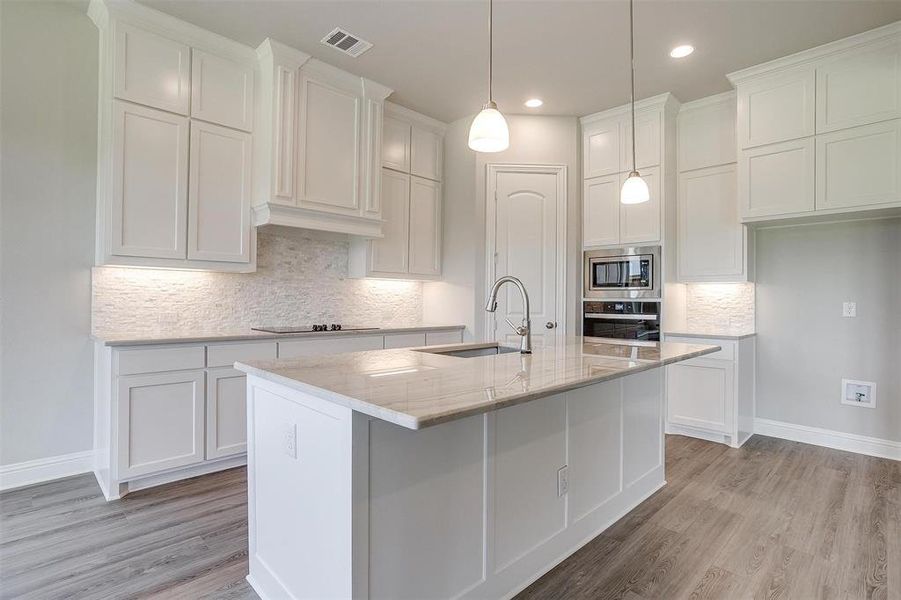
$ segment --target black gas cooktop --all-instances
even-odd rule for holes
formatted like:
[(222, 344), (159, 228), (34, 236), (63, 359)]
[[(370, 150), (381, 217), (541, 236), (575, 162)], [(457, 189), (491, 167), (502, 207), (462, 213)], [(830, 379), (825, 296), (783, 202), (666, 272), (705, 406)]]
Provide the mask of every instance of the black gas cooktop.
[(253, 330), (279, 334), (296, 333), (319, 332), (354, 331), (379, 329), (378, 327), (351, 325), (345, 325), (333, 323), (331, 324), (313, 324), (290, 326), (266, 326), (252, 327)]

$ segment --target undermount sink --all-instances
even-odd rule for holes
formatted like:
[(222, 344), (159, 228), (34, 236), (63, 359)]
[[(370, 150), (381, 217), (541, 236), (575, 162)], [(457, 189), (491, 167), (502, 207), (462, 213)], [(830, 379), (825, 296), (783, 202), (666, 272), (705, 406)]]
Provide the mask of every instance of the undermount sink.
[(474, 346), (459, 350), (438, 348), (434, 349), (421, 349), (418, 351), (464, 358), (469, 358), (496, 355), (510, 353), (518, 353), (520, 349), (501, 345), (494, 343)]

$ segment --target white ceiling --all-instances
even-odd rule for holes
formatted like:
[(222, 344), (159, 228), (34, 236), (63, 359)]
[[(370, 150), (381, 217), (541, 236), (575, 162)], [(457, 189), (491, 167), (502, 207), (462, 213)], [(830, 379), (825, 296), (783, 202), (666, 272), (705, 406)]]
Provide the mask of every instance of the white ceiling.
[[(140, 0), (145, 4), (254, 47), (269, 36), (346, 70), (375, 80), (396, 90), (391, 100), (447, 122), (477, 112), (487, 97), (487, 0)], [(636, 0), (636, 95), (641, 98), (671, 90), (683, 102), (730, 89), (724, 74), (901, 19), (901, 0)], [(628, 3), (623, 0), (495, 0), (495, 98), (503, 112), (581, 116), (628, 102)], [(355, 60), (319, 43), (320, 39), (338, 25), (375, 44), (373, 48)], [(670, 59), (668, 51), (683, 42), (696, 46), (695, 54), (680, 60)], [(538, 110), (525, 109), (521, 104), (532, 95), (542, 98), (546, 104)]]

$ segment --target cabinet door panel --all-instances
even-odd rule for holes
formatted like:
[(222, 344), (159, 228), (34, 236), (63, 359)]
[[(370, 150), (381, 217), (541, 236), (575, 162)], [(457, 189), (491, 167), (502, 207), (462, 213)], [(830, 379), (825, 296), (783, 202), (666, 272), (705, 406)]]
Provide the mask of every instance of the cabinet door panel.
[(620, 236), (620, 220), (619, 216), (620, 208), (620, 179), (618, 175), (609, 175), (585, 180), (583, 186), (583, 246), (588, 247), (618, 244)]
[(250, 262), (251, 248), (251, 138), (249, 134), (195, 120), (191, 126), (190, 178), (188, 233), (188, 259), (245, 263)]
[(742, 152), (739, 168), (739, 198), (743, 217), (765, 216), (809, 212), (814, 209), (814, 138), (807, 138), (788, 142), (750, 149)]
[(206, 403), (206, 459), (209, 460), (246, 452), (246, 374), (230, 367), (208, 370), (208, 381)]
[(383, 224), (382, 229), (384, 237), (371, 240), (371, 270), (376, 272), (395, 273), (408, 273), (409, 237), (410, 184), (410, 176), (383, 169), (381, 185), (381, 197)]
[(815, 83), (814, 70), (808, 66), (781, 74), (742, 84), (738, 88), (738, 124), (739, 142), (742, 148), (747, 148), (814, 135)]
[(183, 371), (174, 373), (163, 373), (122, 377), (118, 378), (118, 439), (119, 455), (117, 478), (122, 479), (138, 476), (201, 462), (204, 457), (204, 371)]
[(346, 352), (352, 352), (384, 349), (384, 336), (378, 335), (367, 335), (369, 336), (352, 337), (348, 336), (279, 342), (278, 358), (292, 358), (304, 356), (321, 356)]
[(194, 49), (192, 56), (192, 92), (191, 113), (192, 117), (247, 131), (252, 131), (253, 105), (253, 69), (209, 53)]
[(816, 209), (827, 209), (895, 203), (901, 203), (901, 120), (894, 120), (881, 123), (833, 132), (816, 137)]
[(172, 114), (122, 102), (114, 102), (113, 193), (110, 225), (112, 229), (112, 255), (185, 259), (186, 253), (187, 182), (188, 160), (188, 119)]
[(412, 176), (410, 185), (409, 268), (411, 273), (426, 275), (436, 275), (440, 273), (441, 215), (441, 185), (433, 181)]
[(411, 154), (411, 174), (434, 180), (442, 179), (443, 159), (443, 140), (441, 136), (427, 129), (414, 125), (412, 129)]
[(707, 106), (685, 109), (678, 114), (678, 167), (681, 172), (731, 163), (736, 161), (736, 102), (734, 94), (728, 94), (721, 101)]
[(121, 22), (116, 22), (116, 44), (114, 74), (114, 93), (116, 97), (184, 115), (188, 114), (190, 99), (190, 48), (183, 44)]
[[(656, 111), (652, 114), (636, 114), (636, 128), (637, 132), (635, 142), (636, 165), (639, 170), (661, 164), (661, 115)], [(621, 151), (621, 171), (631, 171), (633, 163), (632, 158), (632, 130), (631, 123), (628, 119), (622, 126)]]
[(298, 153), (298, 190), (300, 203), (316, 210), (348, 214), (358, 214), (360, 206), (359, 198), (360, 126), (361, 109), (359, 97), (353, 93), (333, 87), (304, 74), (301, 79), (300, 142), (302, 146)]
[(612, 120), (599, 123), (593, 123), (586, 126), (583, 136), (583, 178), (591, 178), (616, 173), (621, 170), (620, 165), (621, 140), (620, 124), (618, 120)]
[(435, 345), (456, 344), (462, 342), (462, 330), (457, 330), (453, 331), (448, 331), (426, 332), (426, 345)]
[(843, 53), (838, 57), (817, 68), (817, 133), (821, 133), (901, 117), (901, 43), (894, 40), (874, 47), (870, 46), (852, 53)]
[(730, 423), (732, 406), (734, 366), (731, 362), (711, 360), (696, 360), (667, 366), (667, 402), (668, 420), (673, 423), (724, 433), (731, 433)]
[(677, 209), (678, 217), (678, 255), (679, 275), (682, 280), (721, 278), (726, 279), (742, 276), (744, 269), (744, 226), (739, 222), (736, 171), (734, 164), (723, 167), (714, 167), (681, 174)]
[(390, 334), (385, 336), (384, 345), (386, 349), (395, 348), (401, 348), (420, 347), (426, 345), (426, 337), (425, 333), (408, 333), (406, 334)]
[[(641, 176), (648, 185), (650, 197), (649, 201), (639, 204), (626, 205), (619, 203), (620, 215), (620, 243), (634, 243), (659, 242), (661, 235), (660, 170), (658, 166), (641, 170)], [(628, 175), (622, 174), (618, 183), (620, 190)], [(617, 203), (619, 200), (619, 194), (617, 194)]]
[(662, 413), (663, 376), (659, 368), (622, 378), (623, 418), (623, 489), (627, 488), (652, 470), (663, 466), (663, 449), (661, 445), (663, 440)]
[(382, 166), (406, 173), (410, 173), (411, 145), (411, 127), (409, 123), (385, 115), (383, 122)]

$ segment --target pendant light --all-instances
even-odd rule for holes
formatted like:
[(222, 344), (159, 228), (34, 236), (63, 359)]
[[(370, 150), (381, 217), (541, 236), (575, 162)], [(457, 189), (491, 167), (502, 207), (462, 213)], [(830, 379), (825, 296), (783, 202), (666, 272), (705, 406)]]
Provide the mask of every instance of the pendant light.
[(629, 0), (630, 28), (630, 55), (631, 89), (630, 101), (631, 105), (632, 155), (632, 170), (623, 185), (621, 191), (621, 204), (637, 204), (649, 201), (649, 189), (647, 184), (641, 177), (636, 166), (635, 133), (635, 100), (634, 67), (634, 29), (633, 0)]
[(493, 39), (493, 0), (489, 0), (489, 54), (488, 85), (489, 97), (481, 112), (475, 117), (470, 128), (468, 144), (471, 149), (480, 152), (498, 152), (507, 149), (509, 145), (509, 133), (507, 124), (502, 114), (498, 111), (492, 95)]

